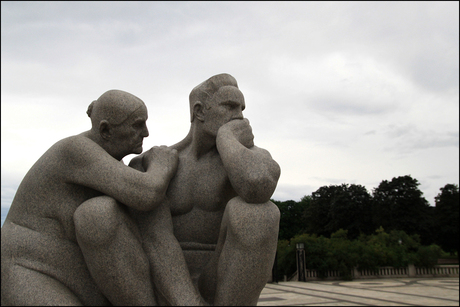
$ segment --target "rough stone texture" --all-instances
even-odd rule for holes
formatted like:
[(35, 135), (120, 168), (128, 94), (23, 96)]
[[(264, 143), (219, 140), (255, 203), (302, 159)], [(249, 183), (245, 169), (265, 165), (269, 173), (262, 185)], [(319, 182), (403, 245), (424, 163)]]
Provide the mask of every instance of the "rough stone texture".
[(26, 175), (18, 190), (2, 230), (2, 305), (47, 305), (51, 304), (120, 305), (255, 305), (270, 275), (276, 251), (279, 222), (279, 210), (270, 200), (280, 175), (280, 168), (267, 151), (256, 146), (249, 121), (243, 117), (245, 101), (235, 79), (226, 73), (212, 77), (194, 88), (190, 95), (191, 128), (189, 134), (180, 142), (170, 147), (154, 147), (131, 161), (130, 168), (119, 162), (126, 154), (142, 152), (142, 139), (149, 135), (146, 127), (147, 111), (142, 101), (136, 97), (122, 91), (108, 91), (87, 109), (93, 123), (91, 130), (58, 142), (43, 155)]
[[(256, 305), (259, 295), (270, 275), (275, 256), (279, 223), (279, 210), (269, 199), (274, 191), (280, 174), (280, 168), (267, 151), (254, 146), (252, 130), (248, 120), (243, 117), (245, 101), (235, 79), (226, 73), (212, 77), (194, 88), (190, 95), (191, 128), (184, 140), (171, 147), (178, 151), (179, 163), (176, 173), (170, 183), (164, 204), (146, 214), (138, 214), (134, 212), (143, 238), (143, 245), (148, 257), (159, 303), (175, 305), (188, 305), (204, 303), (215, 305)], [(133, 159), (129, 165), (140, 169), (141, 156)]]
[[(177, 153), (168, 148), (153, 148), (144, 155), (143, 163), (147, 170), (144, 174), (123, 164), (120, 159), (130, 153), (142, 153), (142, 139), (149, 134), (145, 123), (147, 119), (147, 110), (144, 103), (138, 98), (128, 93), (117, 90), (112, 90), (105, 93), (90, 105), (87, 112), (92, 122), (92, 129), (75, 136), (68, 137), (54, 144), (32, 167), (21, 182), (1, 231), (1, 305), (106, 305), (110, 304), (106, 296), (99, 290), (86, 265), (83, 253), (78, 244), (73, 220), (76, 209), (89, 199), (96, 203), (98, 199), (107, 200), (108, 196), (138, 210), (149, 210), (163, 200), (167, 185), (177, 166)], [(93, 225), (93, 232), (108, 223), (105, 218)], [(147, 284), (151, 287), (147, 274)], [(106, 266), (106, 270), (114, 269)], [(88, 236), (93, 234), (88, 230)]]

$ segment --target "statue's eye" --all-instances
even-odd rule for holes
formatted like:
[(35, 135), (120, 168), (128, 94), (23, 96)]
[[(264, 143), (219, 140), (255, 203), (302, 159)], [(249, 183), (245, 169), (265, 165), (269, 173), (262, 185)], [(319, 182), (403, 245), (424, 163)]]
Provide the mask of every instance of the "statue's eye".
[(142, 128), (143, 124), (141, 123), (134, 123), (133, 126), (133, 128), (138, 129)]
[(231, 101), (224, 103), (224, 105), (228, 110), (232, 110), (238, 107), (241, 104), (234, 102)]

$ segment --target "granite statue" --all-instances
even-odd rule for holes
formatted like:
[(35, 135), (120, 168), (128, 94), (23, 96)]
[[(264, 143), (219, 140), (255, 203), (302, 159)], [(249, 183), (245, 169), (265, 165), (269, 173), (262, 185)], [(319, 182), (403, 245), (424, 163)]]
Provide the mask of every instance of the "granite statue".
[(40, 304), (80, 305), (256, 305), (259, 295), (270, 275), (276, 251), (279, 222), (279, 210), (270, 200), (280, 175), (280, 168), (267, 151), (254, 145), (254, 137), (248, 120), (243, 117), (245, 101), (235, 79), (226, 73), (210, 78), (193, 89), (189, 96), (191, 125), (188, 135), (176, 145), (155, 147), (133, 159), (128, 167), (119, 161), (129, 153), (142, 153), (142, 138), (148, 136), (146, 107), (140, 99), (123, 91), (109, 91), (91, 104), (88, 110), (92, 124), (91, 130), (58, 142), (45, 153), (30, 170), (20, 185), (2, 230), (2, 304), (15, 305)]
[[(280, 213), (276, 205), (270, 201), (280, 175), (280, 167), (272, 158), (268, 151), (254, 145), (254, 138), (249, 121), (243, 115), (246, 104), (235, 78), (228, 74), (219, 74), (208, 79), (193, 89), (189, 97), (191, 126), (187, 137), (170, 148), (177, 150), (179, 159), (177, 170), (169, 185), (164, 203), (152, 210), (141, 214), (133, 214), (141, 234), (143, 247), (149, 260), (152, 278), (158, 303), (172, 305), (208, 304), (213, 305), (256, 305), (260, 294), (270, 276), (277, 245)], [(143, 171), (143, 154), (131, 160), (130, 166)]]
[[(128, 302), (135, 299), (146, 304), (175, 305), (256, 305), (258, 298), (270, 275), (276, 250), (279, 224), (279, 209), (269, 200), (280, 176), (280, 168), (267, 151), (254, 145), (252, 130), (248, 120), (243, 117), (245, 101), (235, 79), (227, 74), (219, 74), (210, 78), (192, 90), (189, 98), (190, 104), (191, 127), (187, 137), (169, 148), (179, 153), (177, 170), (170, 182), (163, 203), (144, 213), (133, 207), (123, 209), (123, 205), (109, 197), (89, 199), (77, 209), (74, 216), (77, 238), (92, 276), (103, 292), (111, 302)], [(107, 263), (114, 263), (110, 266), (115, 269), (130, 261), (131, 257), (145, 253), (149, 265), (124, 268), (124, 274), (118, 274), (116, 269), (106, 270)], [(149, 291), (131, 293), (136, 282), (152, 282), (153, 296)], [(131, 161), (130, 166), (137, 170), (144, 171), (144, 153)], [(141, 278), (146, 271), (150, 272), (150, 280)], [(101, 230), (95, 230), (101, 225), (111, 225)], [(129, 283), (123, 281), (128, 277)]]
[[(74, 221), (75, 211), (88, 201), (104, 204), (106, 198), (124, 204), (117, 209), (133, 208), (140, 212), (151, 210), (163, 203), (168, 183), (176, 171), (178, 160), (177, 151), (166, 147), (154, 147), (142, 155), (143, 173), (125, 165), (120, 159), (131, 153), (141, 154), (143, 139), (149, 135), (146, 123), (148, 115), (146, 106), (141, 99), (124, 91), (110, 90), (91, 103), (87, 112), (92, 124), (91, 130), (61, 140), (44, 153), (28, 172), (19, 186), (1, 231), (1, 305), (104, 305), (129, 303), (134, 304), (146, 304), (151, 302), (137, 301), (136, 293), (142, 292), (153, 294), (148, 261), (144, 253), (132, 254), (116, 267), (110, 262), (103, 264), (105, 269), (118, 276), (124, 273), (124, 267), (138, 271), (137, 279), (131, 282), (128, 277), (119, 285), (130, 288), (131, 297), (118, 301), (111, 301), (100, 289), (89, 271), (82, 251), (79, 246)], [(80, 234), (87, 237), (95, 235), (101, 240), (114, 233), (94, 233), (98, 231), (110, 231), (107, 218), (91, 222), (98, 224), (91, 229), (80, 229)], [(127, 221), (134, 232), (138, 229)], [(140, 244), (138, 240), (130, 244)]]

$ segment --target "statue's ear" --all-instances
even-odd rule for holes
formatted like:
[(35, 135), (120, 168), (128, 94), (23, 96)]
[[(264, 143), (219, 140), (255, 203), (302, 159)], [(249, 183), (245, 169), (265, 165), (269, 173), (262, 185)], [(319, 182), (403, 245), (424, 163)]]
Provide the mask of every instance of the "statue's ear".
[(194, 117), (198, 120), (202, 122), (204, 121), (204, 108), (203, 104), (199, 101), (196, 101), (193, 106), (193, 111)]
[(106, 120), (102, 120), (99, 125), (99, 130), (100, 134), (103, 139), (108, 140), (110, 139), (112, 134), (111, 127), (110, 123)]

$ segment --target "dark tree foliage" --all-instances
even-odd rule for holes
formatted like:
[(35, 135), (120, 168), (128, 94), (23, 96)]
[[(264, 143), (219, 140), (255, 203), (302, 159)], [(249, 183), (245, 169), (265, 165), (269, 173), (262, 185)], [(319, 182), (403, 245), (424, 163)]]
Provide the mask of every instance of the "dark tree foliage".
[(306, 223), (305, 227), (306, 233), (315, 234), (325, 236), (329, 236), (330, 234), (326, 228), (326, 226), (329, 222), (329, 212), (331, 205), (331, 200), (334, 196), (336, 191), (336, 186), (323, 186), (316, 191), (312, 193), (310, 206), (308, 208), (304, 213), (304, 216)]
[(374, 189), (373, 194), (374, 201), (373, 206), (373, 215), (374, 223), (377, 227), (382, 226), (386, 231), (397, 230), (402, 230), (409, 234), (419, 234), (421, 238), (422, 244), (427, 245), (433, 243), (433, 225), (432, 212), (427, 201), (422, 195), (423, 194), (418, 188), (419, 184), (417, 180), (408, 175), (394, 178), (390, 181), (385, 180), (380, 183), (378, 187)]
[(278, 207), (280, 211), (280, 222), (279, 233), (278, 240), (289, 240), (298, 234), (302, 233), (304, 228), (305, 224), (302, 218), (303, 213), (306, 207), (309, 203), (308, 198), (304, 197), (301, 202), (295, 202), (294, 200), (290, 200), (282, 202), (280, 201), (272, 200)]
[(347, 230), (349, 239), (356, 239), (361, 233), (370, 234), (375, 230), (372, 220), (371, 210), (372, 198), (364, 186), (352, 184), (353, 185), (343, 184), (337, 185), (325, 186), (312, 193), (311, 204), (305, 212), (305, 219), (307, 223), (306, 232), (328, 237), (333, 233), (341, 229)]
[(411, 263), (419, 267), (434, 267), (442, 253), (441, 246), (445, 251), (453, 253), (458, 252), (459, 243), (459, 186), (454, 184), (447, 184), (435, 198), (436, 206), (431, 208), (418, 187), (420, 183), (409, 175), (382, 181), (371, 196), (362, 185), (347, 184), (324, 186), (297, 202), (292, 200), (283, 202), (272, 200), (279, 208), (281, 213), (277, 263), (281, 275), (291, 276), (296, 271), (296, 243), (305, 243), (306, 269), (316, 269), (319, 275), (325, 277), (328, 270), (338, 270), (343, 279), (351, 279), (350, 270), (356, 267), (360, 270), (375, 270), (382, 266), (405, 267)]
[(372, 220), (371, 210), (372, 198), (364, 186), (352, 184), (353, 185), (348, 185), (342, 184), (340, 193), (336, 197), (331, 204), (329, 215), (331, 220), (327, 226), (328, 231), (332, 234), (340, 229), (348, 230), (348, 239), (356, 239), (361, 233), (370, 234), (375, 230)]
[(459, 246), (459, 187), (454, 184), (447, 184), (442, 188), (440, 188), (441, 192), (435, 198), (435, 215), (436, 243), (442, 247), (444, 251), (451, 253), (458, 252)]
[(296, 259), (296, 243), (304, 243), (305, 256), (305, 267), (309, 270), (316, 270), (319, 277), (326, 277), (329, 271), (338, 271), (342, 279), (348, 280), (352, 278), (351, 272), (355, 267), (360, 271), (367, 270), (376, 271), (379, 267), (386, 266), (401, 268), (412, 264), (416, 266), (429, 268), (435, 266), (441, 254), (441, 249), (438, 245), (421, 246), (418, 235), (408, 235), (404, 231), (396, 230), (387, 233), (381, 227), (370, 235), (361, 234), (358, 239), (352, 240), (347, 239), (347, 231), (341, 229), (331, 234), (331, 238), (307, 234), (298, 235), (292, 238), (290, 242), (281, 239), (278, 243), (278, 268), (281, 275), (291, 276), (297, 270)]

